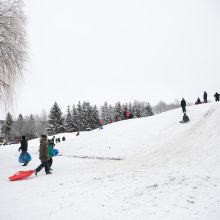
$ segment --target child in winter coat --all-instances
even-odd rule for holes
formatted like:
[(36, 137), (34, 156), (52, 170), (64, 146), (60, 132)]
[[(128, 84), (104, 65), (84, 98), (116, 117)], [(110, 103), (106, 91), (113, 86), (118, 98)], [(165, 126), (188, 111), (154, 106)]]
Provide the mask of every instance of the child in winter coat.
[(52, 156), (53, 158), (53, 145), (54, 144), (50, 143), (48, 145), (49, 161), (48, 159), (49, 171), (53, 170), (51, 168), (53, 161)]

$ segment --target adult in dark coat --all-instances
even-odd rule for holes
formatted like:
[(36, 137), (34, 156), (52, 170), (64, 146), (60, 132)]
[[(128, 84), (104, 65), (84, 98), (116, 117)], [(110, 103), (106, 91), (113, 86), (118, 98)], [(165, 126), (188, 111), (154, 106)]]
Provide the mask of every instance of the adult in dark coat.
[(28, 143), (25, 136), (22, 136), (20, 143), (21, 145), (18, 150), (20, 151), (21, 150), (22, 151), (21, 154), (23, 158), (23, 161), (25, 161), (23, 165), (21, 166), (26, 166), (27, 165), (29, 161), (26, 160), (25, 155), (28, 149)]
[(47, 174), (51, 174), (51, 172), (49, 170), (49, 166), (48, 161), (50, 158), (49, 159), (48, 143), (47, 136), (45, 135), (41, 135), (40, 143), (39, 154), (40, 152), (39, 157), (40, 161), (41, 159), (41, 164), (37, 167), (35, 171), (35, 175), (37, 175), (38, 172), (44, 167), (45, 167), (45, 173)]
[(207, 92), (205, 90), (203, 95), (204, 103), (207, 103)]
[(186, 111), (186, 102), (184, 98), (182, 98), (181, 103), (181, 105), (183, 113), (187, 112)]
[(220, 100), (219, 99), (220, 94), (216, 92), (214, 96), (215, 98), (215, 100), (216, 102)]

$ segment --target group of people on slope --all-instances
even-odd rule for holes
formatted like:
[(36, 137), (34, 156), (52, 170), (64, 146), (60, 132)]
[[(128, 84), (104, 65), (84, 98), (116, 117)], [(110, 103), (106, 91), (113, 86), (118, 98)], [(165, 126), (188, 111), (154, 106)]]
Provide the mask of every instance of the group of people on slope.
[[(186, 102), (184, 98), (182, 98), (181, 102), (181, 106), (183, 113), (183, 120), (179, 122), (183, 123), (186, 123), (190, 121), (188, 115), (186, 115)], [(196, 106), (198, 104), (206, 103), (208, 102), (207, 98), (208, 96), (206, 91), (204, 91), (203, 96), (203, 101), (202, 103), (199, 97), (198, 96), (196, 103), (195, 101)], [(219, 101), (220, 94), (216, 92), (214, 95), (216, 103), (217, 102)]]
[[(206, 91), (204, 91), (203, 98), (204, 101), (202, 102), (199, 97), (197, 99), (195, 103), (195, 104), (199, 104), (206, 103), (208, 102), (207, 97), (208, 96)], [(217, 101), (218, 103), (220, 96), (220, 95), (217, 91), (214, 95), (216, 103)]]
[[(51, 168), (53, 161), (52, 156), (53, 158), (53, 149), (55, 145), (54, 142), (54, 137), (50, 140), (48, 140), (46, 135), (44, 134), (42, 134), (40, 139), (39, 156), (41, 163), (35, 170), (35, 174), (37, 177), (37, 173), (43, 168), (45, 168), (45, 173), (48, 174), (52, 174), (51, 172), (52, 168)], [(22, 136), (21, 142), (20, 140), (21, 145), (18, 150), (20, 151), (20, 150), (22, 151), (21, 154), (23, 158), (24, 164), (21, 166), (25, 166), (27, 165), (29, 161), (27, 161), (25, 156), (27, 152), (28, 148), (28, 143), (25, 136)]]

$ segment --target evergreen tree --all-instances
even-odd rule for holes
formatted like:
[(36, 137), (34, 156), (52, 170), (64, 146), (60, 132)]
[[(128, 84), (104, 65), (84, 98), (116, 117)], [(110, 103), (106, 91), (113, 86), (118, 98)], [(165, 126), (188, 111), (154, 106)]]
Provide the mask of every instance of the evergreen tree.
[(81, 102), (79, 101), (77, 105), (76, 111), (77, 113), (77, 118), (76, 116), (77, 120), (77, 125), (78, 131), (83, 131), (85, 126), (84, 127), (83, 120), (83, 112)]
[(133, 104), (133, 116), (136, 118), (140, 118), (141, 116), (141, 106), (139, 102), (137, 101), (136, 100)]
[(32, 114), (31, 114), (29, 118), (27, 119), (26, 123), (26, 127), (25, 131), (26, 129), (25, 133), (26, 137), (28, 140), (33, 139), (37, 137), (36, 133), (36, 129), (35, 120)]
[(99, 113), (97, 109), (96, 104), (93, 108), (92, 106), (91, 121), (91, 125), (90, 125), (92, 129), (95, 129), (99, 127), (99, 123), (100, 119), (99, 117)]
[(79, 124), (77, 116), (78, 115), (77, 112), (75, 105), (73, 105), (72, 112), (72, 124), (73, 132), (79, 131), (78, 124)]
[(117, 102), (115, 105), (115, 121), (119, 121), (124, 119), (124, 114), (123, 116), (124, 111), (120, 102)]
[(147, 103), (146, 107), (145, 105), (145, 110), (146, 116), (150, 116), (154, 115), (153, 110), (150, 104), (151, 103)]
[(64, 124), (65, 128), (65, 131), (68, 132), (72, 132), (76, 131), (76, 126), (74, 124), (72, 115), (70, 110), (70, 106), (68, 106), (67, 111), (67, 113), (65, 121), (65, 126)]
[(106, 101), (102, 107), (101, 105), (101, 118), (103, 122), (104, 125), (108, 124), (111, 116), (110, 115), (110, 110), (107, 102)]
[(3, 133), (5, 136), (8, 142), (9, 141), (11, 140), (11, 132), (13, 121), (11, 114), (8, 112), (6, 116), (6, 119), (2, 128)]
[(51, 134), (56, 134), (61, 133), (65, 131), (64, 126), (64, 119), (63, 119), (61, 110), (57, 103), (58, 102), (55, 102), (50, 111), (49, 116), (49, 129), (46, 130), (49, 132), (51, 132)]

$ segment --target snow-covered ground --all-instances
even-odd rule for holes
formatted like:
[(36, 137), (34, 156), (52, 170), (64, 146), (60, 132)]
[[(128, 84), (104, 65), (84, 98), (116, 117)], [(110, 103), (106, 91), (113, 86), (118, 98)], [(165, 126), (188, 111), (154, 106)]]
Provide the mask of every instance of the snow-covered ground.
[(220, 103), (211, 103), (188, 107), (187, 112), (191, 121), (187, 124), (179, 124), (182, 117), (181, 108), (150, 117), (123, 121), (104, 126), (103, 130), (96, 130), (88, 132), (82, 132), (78, 137), (74, 133), (57, 135), (57, 137), (65, 136), (67, 141), (59, 143), (55, 146), (59, 151), (61, 155), (53, 158), (53, 175), (46, 175), (43, 169), (36, 178), (34, 175), (21, 181), (9, 182), (8, 177), (20, 170), (35, 169), (40, 163), (38, 157), (39, 139), (29, 141), (29, 151), (32, 156), (32, 160), (27, 167), (23, 167), (18, 162), (18, 145), (0, 146), (0, 219), (11, 220), (25, 220), (29, 219), (36, 220), (61, 220), (70, 220), (75, 219), (84, 220), (102, 220), (106, 219), (113, 220), (132, 219), (155, 220), (220, 220)]

